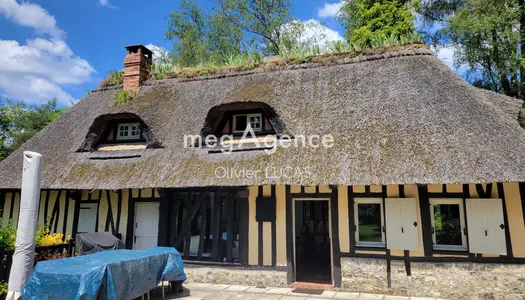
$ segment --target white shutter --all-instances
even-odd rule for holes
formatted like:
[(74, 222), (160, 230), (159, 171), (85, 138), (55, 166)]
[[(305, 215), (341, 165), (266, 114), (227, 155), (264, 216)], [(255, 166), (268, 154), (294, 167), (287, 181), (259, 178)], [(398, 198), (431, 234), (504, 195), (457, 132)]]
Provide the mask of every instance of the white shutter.
[(469, 248), (471, 253), (487, 254), (502, 255), (506, 255), (506, 249), (505, 226), (503, 214), (503, 207), (501, 199), (466, 199)]
[(389, 198), (385, 199), (387, 249), (408, 250), (414, 250), (418, 248), (418, 235), (417, 210), (416, 199), (412, 198)]

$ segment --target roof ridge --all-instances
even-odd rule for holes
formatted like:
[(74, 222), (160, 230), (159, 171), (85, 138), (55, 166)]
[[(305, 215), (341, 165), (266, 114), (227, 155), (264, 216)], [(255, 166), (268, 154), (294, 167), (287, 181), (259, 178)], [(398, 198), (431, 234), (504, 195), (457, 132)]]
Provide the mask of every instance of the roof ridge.
[(201, 81), (251, 75), (255, 74), (268, 73), (277, 71), (298, 70), (353, 64), (377, 60), (401, 57), (418, 56), (427, 56), (436, 54), (426, 45), (421, 43), (414, 43), (409, 45), (399, 46), (400, 45), (378, 48), (368, 49), (361, 52), (355, 56), (351, 56), (355, 52), (335, 53), (309, 57), (311, 62), (299, 64), (287, 64), (280, 66), (276, 66), (273, 68), (258, 68), (247, 71), (227, 71), (210, 75), (197, 76), (188, 78), (171, 78), (159, 80), (149, 80), (144, 83), (144, 86), (153, 86), (167, 83)]

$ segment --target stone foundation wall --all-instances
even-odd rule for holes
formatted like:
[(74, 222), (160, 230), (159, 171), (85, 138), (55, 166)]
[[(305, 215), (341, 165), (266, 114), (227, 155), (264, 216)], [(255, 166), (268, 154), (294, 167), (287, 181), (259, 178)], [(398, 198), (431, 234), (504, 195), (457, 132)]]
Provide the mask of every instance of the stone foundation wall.
[(411, 277), (407, 276), (404, 261), (391, 261), (391, 278), (392, 288), (388, 289), (387, 280), (387, 269), (386, 260), (382, 259), (348, 258), (341, 258), (341, 264), (344, 290), (355, 292), (374, 293), (407, 296), (430, 297), (451, 299), (514, 300), (525, 300), (525, 265), (466, 263), (411, 263)]
[(206, 267), (194, 265), (185, 265), (184, 267), (188, 280), (185, 282), (192, 282), (235, 285), (247, 285), (261, 287), (288, 287), (287, 280), (287, 273), (282, 271), (259, 269), (242, 268), (210, 267)]

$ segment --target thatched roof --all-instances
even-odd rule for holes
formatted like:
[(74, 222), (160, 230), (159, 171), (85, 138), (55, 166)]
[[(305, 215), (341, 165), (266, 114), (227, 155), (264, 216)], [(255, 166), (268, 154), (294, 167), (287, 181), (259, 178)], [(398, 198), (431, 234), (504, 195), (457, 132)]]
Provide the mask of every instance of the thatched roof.
[[(19, 188), (22, 170), (22, 150), (32, 150), (43, 154), (42, 188), (109, 189), (155, 187), (242, 186), (273, 184), (327, 185), (331, 184), (350, 185), (431, 183), (476, 183), (525, 181), (525, 132), (512, 117), (514, 99), (472, 87), (441, 62), (428, 49), (413, 48), (349, 59), (344, 57), (326, 64), (310, 64), (291, 66), (272, 71), (254, 71), (223, 76), (188, 79), (176, 79), (148, 82), (136, 98), (125, 104), (116, 105), (113, 97), (122, 87), (100, 89), (81, 101), (0, 164), (0, 188)], [(333, 148), (280, 148), (270, 156), (263, 151), (246, 151), (229, 154), (211, 154), (206, 151), (183, 148), (183, 135), (201, 133), (209, 110), (221, 104), (256, 101), (269, 104), (292, 135), (332, 134), (336, 140)], [(116, 159), (87, 152), (79, 152), (96, 118), (106, 114), (131, 113), (140, 117), (162, 147), (133, 151)], [(271, 178), (264, 175), (267, 166), (275, 167), (310, 168), (311, 178)], [(217, 167), (263, 170), (258, 178), (219, 178), (214, 174)]]

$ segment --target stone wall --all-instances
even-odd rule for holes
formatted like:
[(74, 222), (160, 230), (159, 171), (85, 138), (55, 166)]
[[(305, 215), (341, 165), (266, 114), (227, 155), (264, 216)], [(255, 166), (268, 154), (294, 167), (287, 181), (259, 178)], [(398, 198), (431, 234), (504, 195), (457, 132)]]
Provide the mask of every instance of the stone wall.
[(247, 285), (261, 287), (288, 287), (287, 280), (287, 273), (282, 271), (278, 271), (266, 269), (256, 269), (239, 267), (235, 268), (219, 267), (214, 266), (206, 267), (195, 265), (191, 265), (185, 264), (184, 268), (188, 278), (187, 282), (211, 283), (216, 284), (241, 285)]
[(434, 297), (452, 299), (469, 299), (520, 300), (525, 299), (525, 265), (466, 263), (411, 263), (411, 277), (407, 276), (404, 261), (391, 261), (391, 276), (392, 288), (388, 289), (387, 280), (387, 271), (386, 260), (382, 259), (348, 258), (342, 258), (341, 264), (344, 290), (356, 292), (387, 294), (405, 296)]

